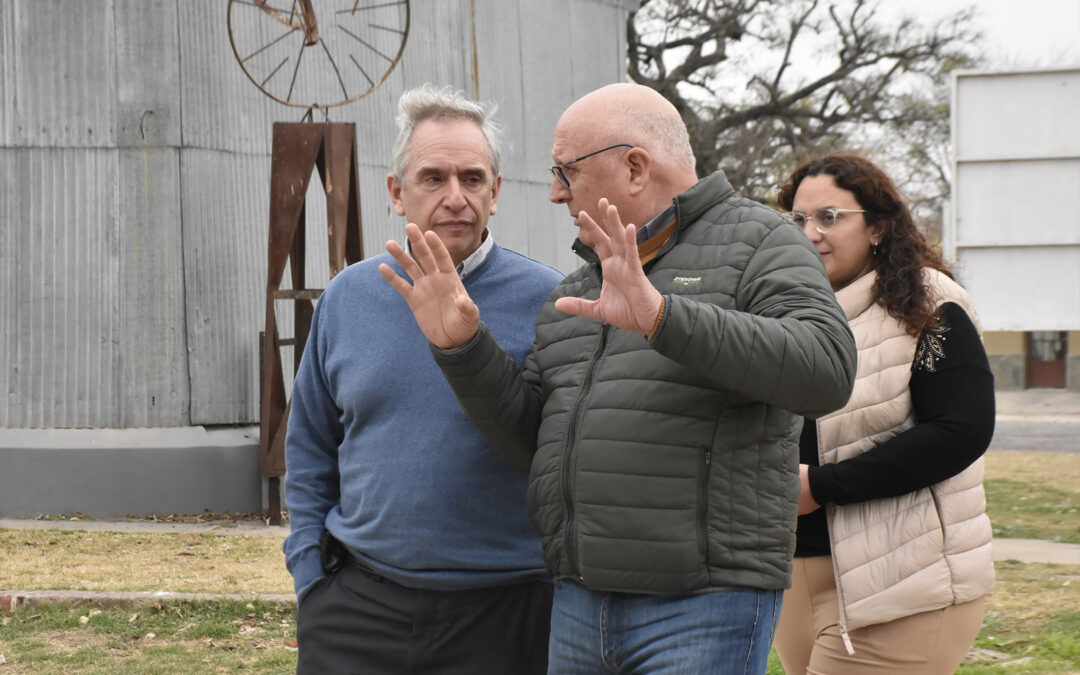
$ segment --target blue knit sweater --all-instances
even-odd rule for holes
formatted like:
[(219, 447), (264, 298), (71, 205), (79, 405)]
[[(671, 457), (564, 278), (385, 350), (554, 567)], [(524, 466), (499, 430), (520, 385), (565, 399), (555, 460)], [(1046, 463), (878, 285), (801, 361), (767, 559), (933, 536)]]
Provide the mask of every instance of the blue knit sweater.
[[(309, 338), (294, 384), (286, 444), (286, 495), (292, 530), (283, 547), (299, 601), (323, 575), (317, 541), (325, 528), (375, 571), (403, 585), (415, 588), (451, 590), (492, 586), (543, 577), (543, 568), (539, 538), (527, 519), (525, 500), (527, 478), (495, 454), (466, 418), (430, 353), (429, 345), (404, 301), (379, 274), (378, 264), (387, 263), (403, 274), (388, 253), (351, 265), (331, 281), (316, 307)], [(532, 345), (536, 315), (543, 301), (563, 276), (559, 271), (495, 244), (480, 266), (462, 280), (495, 338), (520, 365)]]

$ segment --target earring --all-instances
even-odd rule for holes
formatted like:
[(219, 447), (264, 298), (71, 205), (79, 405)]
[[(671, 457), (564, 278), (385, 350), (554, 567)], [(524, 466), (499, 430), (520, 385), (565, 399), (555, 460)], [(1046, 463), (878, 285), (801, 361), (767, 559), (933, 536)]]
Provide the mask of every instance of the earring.
[(873, 256), (877, 256), (879, 248), (879, 244), (876, 242), (872, 242), (871, 251)]

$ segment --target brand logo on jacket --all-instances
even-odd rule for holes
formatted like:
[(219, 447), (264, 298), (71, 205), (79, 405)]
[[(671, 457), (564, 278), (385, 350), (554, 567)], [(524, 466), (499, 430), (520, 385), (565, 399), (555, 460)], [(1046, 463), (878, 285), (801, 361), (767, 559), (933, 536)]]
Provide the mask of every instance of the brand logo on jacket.
[(691, 277), (677, 276), (673, 278), (673, 283), (682, 285), (686, 285), (699, 284), (703, 281), (701, 276)]

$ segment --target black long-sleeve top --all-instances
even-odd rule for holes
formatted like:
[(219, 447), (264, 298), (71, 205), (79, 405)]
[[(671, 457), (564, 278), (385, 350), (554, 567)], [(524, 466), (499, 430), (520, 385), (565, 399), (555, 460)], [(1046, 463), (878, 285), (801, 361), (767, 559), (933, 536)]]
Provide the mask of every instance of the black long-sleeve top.
[[(993, 435), (995, 412), (993, 379), (985, 349), (971, 320), (958, 304), (945, 303), (940, 328), (924, 330), (918, 339), (909, 387), (917, 422), (915, 426), (855, 457), (833, 464), (819, 465), (816, 424), (811, 419), (805, 422), (800, 439), (800, 462), (810, 465), (808, 476), (811, 492), (817, 504), (847, 504), (902, 495), (934, 484), (958, 474), (984, 453)], [(825, 508), (798, 517), (796, 558), (830, 554)]]

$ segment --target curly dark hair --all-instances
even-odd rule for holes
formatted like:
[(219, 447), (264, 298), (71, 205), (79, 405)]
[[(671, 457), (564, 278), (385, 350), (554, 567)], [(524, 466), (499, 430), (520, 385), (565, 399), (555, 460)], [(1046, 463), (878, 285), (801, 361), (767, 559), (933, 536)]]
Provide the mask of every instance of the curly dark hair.
[(924, 281), (922, 268), (932, 268), (954, 278), (950, 266), (931, 246), (925, 236), (916, 225), (906, 201), (888, 176), (871, 161), (852, 153), (831, 153), (802, 163), (779, 188), (778, 203), (785, 210), (791, 210), (797, 189), (804, 178), (823, 174), (832, 176), (837, 186), (852, 193), (862, 209), (866, 210), (865, 218), (868, 226), (883, 224), (883, 235), (872, 261), (872, 267), (878, 274), (873, 290), (874, 300), (885, 307), (889, 314), (903, 323), (910, 334), (917, 336), (927, 327), (937, 327), (939, 323), (937, 306)]

